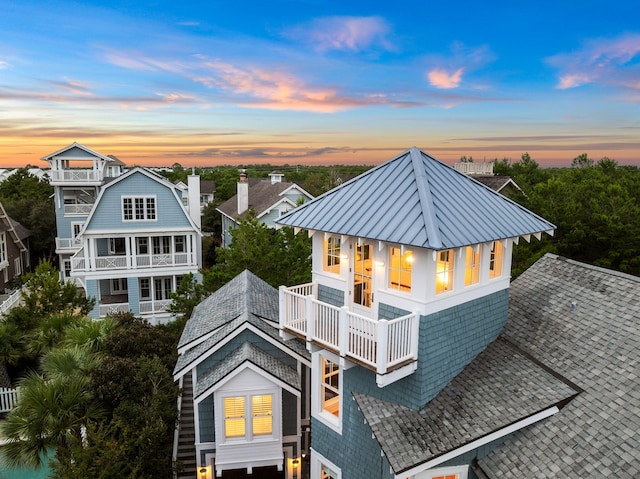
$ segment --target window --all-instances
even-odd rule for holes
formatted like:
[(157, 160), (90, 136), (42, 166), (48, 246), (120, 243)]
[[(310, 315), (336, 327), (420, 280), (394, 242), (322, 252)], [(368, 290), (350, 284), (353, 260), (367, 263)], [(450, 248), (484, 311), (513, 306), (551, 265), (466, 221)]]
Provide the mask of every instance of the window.
[(14, 274), (17, 276), (22, 274), (22, 268), (21, 259), (22, 258), (18, 257), (14, 259)]
[(186, 251), (185, 247), (186, 241), (186, 237), (184, 236), (176, 236), (175, 239), (175, 252), (178, 253), (182, 253)]
[(230, 438), (244, 437), (246, 435), (245, 422), (245, 397), (228, 397), (224, 398), (224, 415), (225, 437)]
[(109, 238), (109, 254), (114, 255), (122, 255), (126, 254), (125, 238)]
[(492, 278), (500, 277), (502, 273), (502, 269), (503, 247), (501, 241), (494, 241), (490, 256), (489, 271), (489, 277)]
[(467, 479), (468, 475), (468, 466), (449, 466), (451, 467), (446, 467), (428, 470), (415, 476), (418, 479)]
[(321, 473), (320, 478), (323, 479), (337, 479), (338, 477), (337, 473), (336, 473), (330, 468), (324, 464), (321, 464)]
[(83, 225), (83, 223), (73, 223), (71, 224), (72, 230), (72, 237), (74, 240), (78, 236)]
[(0, 234), (0, 262), (3, 262), (8, 261), (7, 257), (7, 253), (6, 236), (4, 232)]
[(472, 284), (478, 283), (479, 279), (480, 263), (480, 246), (477, 247), (477, 250), (470, 246), (467, 246), (465, 256), (466, 256), (465, 273), (465, 286), (468, 286)]
[(145, 255), (149, 253), (149, 248), (148, 246), (149, 242), (147, 237), (137, 237), (136, 240), (136, 251), (138, 255)]
[(340, 403), (339, 376), (340, 373), (339, 365), (323, 357), (321, 359), (322, 371), (321, 392), (322, 410), (330, 413), (339, 418)]
[(154, 286), (155, 292), (154, 290), (156, 300), (166, 300), (170, 299), (170, 294), (172, 290), (172, 278), (157, 278), (154, 282)]
[(153, 250), (153, 254), (169, 254), (170, 252), (171, 238), (167, 236), (161, 237), (153, 237), (152, 240)]
[(156, 219), (156, 200), (154, 196), (146, 196), (142, 197), (122, 197), (122, 204), (123, 220), (128, 221), (152, 221)]
[(310, 465), (311, 469), (311, 477), (322, 479), (342, 479), (341, 471), (338, 467), (314, 449), (312, 449)]
[(116, 279), (112, 279), (111, 282), (111, 290), (112, 294), (115, 294), (127, 292), (128, 289), (127, 280), (126, 278), (120, 278)]
[(354, 285), (353, 299), (354, 303), (365, 307), (370, 308), (372, 304), (372, 263), (371, 250), (372, 248), (370, 244), (364, 244), (356, 243), (356, 252), (354, 260), (354, 271), (353, 275)]
[(405, 292), (411, 292), (411, 287), (413, 252), (410, 250), (405, 250), (403, 254), (401, 248), (391, 247), (389, 254), (389, 288)]
[(454, 250), (446, 250), (444, 251), (439, 251), (437, 256), (436, 273), (436, 295), (452, 289), (453, 285), (453, 266)]
[[(230, 439), (244, 438), (249, 441), (255, 436), (264, 436), (273, 434), (273, 394), (266, 394), (262, 395), (242, 396), (225, 397), (223, 401), (224, 415), (224, 430), (225, 438)], [(246, 420), (250, 417), (250, 421)]]
[(145, 299), (147, 300), (151, 299), (150, 279), (148, 278), (140, 278), (140, 293), (141, 299)]
[(340, 239), (333, 236), (329, 236), (325, 242), (325, 253), (324, 270), (331, 273), (340, 274)]
[(71, 260), (69, 259), (65, 259), (63, 262), (64, 275), (65, 279), (69, 279), (71, 275)]

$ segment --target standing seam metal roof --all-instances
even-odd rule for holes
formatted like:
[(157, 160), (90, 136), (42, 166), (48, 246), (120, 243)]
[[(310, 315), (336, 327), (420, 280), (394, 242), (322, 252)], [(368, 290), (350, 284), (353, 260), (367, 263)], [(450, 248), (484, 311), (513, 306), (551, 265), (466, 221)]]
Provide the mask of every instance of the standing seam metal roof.
[(439, 250), (453, 248), (553, 230), (555, 226), (527, 209), (414, 147), (282, 216), (276, 223), (283, 225)]

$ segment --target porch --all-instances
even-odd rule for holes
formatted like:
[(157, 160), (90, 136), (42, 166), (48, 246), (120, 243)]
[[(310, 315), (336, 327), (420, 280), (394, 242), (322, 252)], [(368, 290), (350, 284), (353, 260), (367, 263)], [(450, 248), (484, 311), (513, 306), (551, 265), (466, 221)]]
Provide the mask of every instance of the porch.
[(292, 334), (337, 354), (377, 373), (379, 386), (388, 383), (382, 376), (404, 369), (404, 373), (398, 374), (391, 381), (398, 379), (414, 371), (418, 355), (419, 315), (414, 313), (389, 320), (368, 318), (350, 311), (347, 306), (339, 307), (318, 300), (318, 283), (310, 283), (289, 287), (280, 286), (280, 328), (282, 333)]
[(175, 266), (196, 265), (195, 260), (195, 254), (186, 252), (136, 255), (109, 255), (86, 258), (84, 247), (71, 257), (72, 265), (72, 270), (76, 272), (97, 271), (111, 271), (117, 269), (161, 268), (171, 266)]

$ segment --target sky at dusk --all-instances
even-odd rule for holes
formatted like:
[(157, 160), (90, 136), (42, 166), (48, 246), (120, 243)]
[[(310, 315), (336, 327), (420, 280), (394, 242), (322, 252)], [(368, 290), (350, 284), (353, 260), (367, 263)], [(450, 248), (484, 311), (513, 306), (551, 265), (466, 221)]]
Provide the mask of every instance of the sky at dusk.
[(585, 152), (595, 161), (605, 156), (624, 164), (640, 165), (640, 5), (637, 0), (494, 2), (464, 1), (268, 1), (83, 1), (0, 0), (0, 167), (48, 166), (39, 159), (76, 141), (103, 154), (114, 154), (128, 165), (164, 166), (179, 162), (183, 167), (257, 163), (286, 164), (378, 164), (415, 145), (450, 165), (464, 155), (479, 161), (508, 157), (516, 162), (525, 151), (542, 166), (570, 166), (571, 159)]

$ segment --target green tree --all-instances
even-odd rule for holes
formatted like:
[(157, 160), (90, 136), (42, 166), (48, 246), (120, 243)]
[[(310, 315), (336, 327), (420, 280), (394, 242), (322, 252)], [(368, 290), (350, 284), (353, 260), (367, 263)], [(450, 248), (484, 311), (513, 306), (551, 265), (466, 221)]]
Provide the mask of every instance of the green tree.
[(180, 284), (176, 291), (169, 294), (172, 301), (168, 309), (169, 312), (185, 318), (189, 318), (193, 310), (206, 296), (206, 291), (203, 285), (199, 283), (193, 273), (189, 273), (184, 275)]
[(583, 153), (573, 159), (571, 164), (572, 168), (589, 168), (594, 166), (594, 161), (588, 157), (587, 153)]
[(56, 229), (54, 205), (52, 196), (53, 188), (46, 182), (30, 174), (26, 168), (20, 168), (0, 184), (0, 200), (9, 216), (30, 230), (31, 234), (30, 240), (31, 258), (32, 264), (36, 264), (38, 259), (52, 257), (54, 253)]

